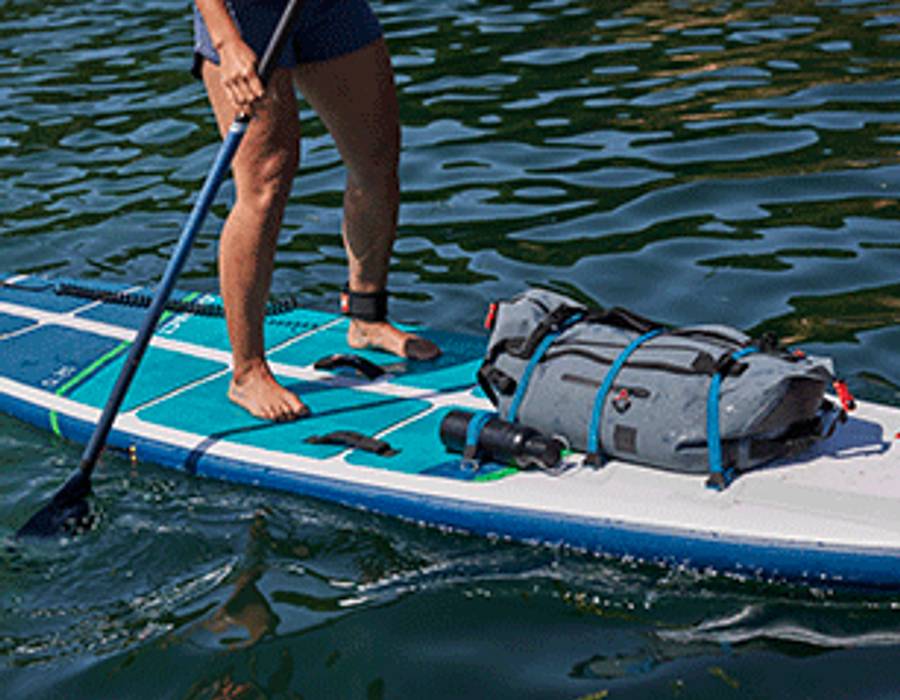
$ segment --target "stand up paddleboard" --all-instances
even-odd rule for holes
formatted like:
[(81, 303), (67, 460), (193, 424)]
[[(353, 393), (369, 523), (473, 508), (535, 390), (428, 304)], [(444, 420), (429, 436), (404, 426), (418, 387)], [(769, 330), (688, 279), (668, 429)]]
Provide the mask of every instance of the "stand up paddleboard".
[[(486, 339), (416, 328), (445, 351), (435, 361), (413, 362), (375, 351), (354, 351), (346, 345), (347, 318), (302, 308), (272, 308), (266, 320), (266, 338), (273, 371), (282, 383), (299, 393), (314, 412), (310, 418), (281, 424), (256, 420), (227, 400), (230, 351), (217, 297), (177, 293), (157, 330), (109, 436), (108, 446), (129, 451), (136, 459), (206, 477), (297, 493), (429, 524), (538, 543), (560, 544), (610, 555), (756, 576), (882, 587), (900, 586), (900, 410), (864, 402), (833, 437), (796, 459), (743, 474), (722, 493), (705, 488), (703, 476), (677, 474), (615, 461), (600, 469), (584, 466), (575, 454), (556, 471), (520, 471), (501, 464), (461, 465), (460, 455), (448, 453), (439, 438), (439, 423), (450, 410), (491, 410), (474, 382)], [(88, 440), (151, 298), (147, 290), (17, 275), (0, 281), (0, 410), (77, 442)]]

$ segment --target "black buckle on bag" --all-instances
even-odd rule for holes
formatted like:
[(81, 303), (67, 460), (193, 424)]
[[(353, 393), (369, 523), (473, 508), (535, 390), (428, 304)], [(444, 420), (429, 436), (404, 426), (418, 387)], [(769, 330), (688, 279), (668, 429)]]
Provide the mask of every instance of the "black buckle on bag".
[(714, 472), (709, 474), (706, 483), (706, 487), (718, 491), (723, 491), (735, 480), (735, 471), (732, 467), (719, 472)]
[(740, 361), (734, 358), (733, 353), (729, 352), (722, 355), (716, 362), (714, 368), (714, 373), (719, 374), (723, 377), (730, 376), (739, 376), (747, 370), (748, 364)]
[(595, 469), (602, 469), (606, 464), (606, 460), (602, 454), (595, 452), (590, 452), (585, 455), (583, 462), (584, 466), (591, 467)]
[(776, 334), (770, 331), (767, 331), (760, 336), (754, 343), (760, 353), (776, 354), (781, 351), (780, 343)]
[(509, 354), (521, 359), (529, 359), (543, 340), (552, 333), (559, 333), (572, 318), (585, 313), (585, 308), (563, 304), (556, 308), (539, 323), (528, 337), (517, 347), (509, 347)]

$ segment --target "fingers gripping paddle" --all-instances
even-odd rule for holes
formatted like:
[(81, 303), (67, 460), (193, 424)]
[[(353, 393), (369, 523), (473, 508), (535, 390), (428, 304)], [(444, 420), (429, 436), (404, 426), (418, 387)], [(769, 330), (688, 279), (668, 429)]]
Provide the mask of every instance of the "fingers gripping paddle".
[[(65, 532), (76, 532), (89, 522), (89, 507), (86, 500), (91, 491), (91, 476), (119, 409), (171, 293), (175, 282), (186, 260), (194, 239), (210, 208), (250, 122), (250, 115), (240, 114), (232, 123), (181, 233), (180, 238), (161, 280), (124, 364), (76, 470), (48, 504), (29, 519), (16, 536), (50, 536)], [(258, 75), (265, 86), (273, 72), (303, 0), (289, 0), (259, 64)]]

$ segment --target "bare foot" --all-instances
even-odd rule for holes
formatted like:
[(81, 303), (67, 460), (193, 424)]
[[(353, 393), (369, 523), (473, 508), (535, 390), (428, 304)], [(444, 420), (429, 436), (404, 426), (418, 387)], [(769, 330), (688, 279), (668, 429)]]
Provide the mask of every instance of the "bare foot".
[(229, 399), (246, 410), (254, 416), (262, 419), (280, 422), (292, 421), (310, 415), (310, 410), (295, 393), (277, 383), (267, 364), (261, 360), (239, 370), (235, 368), (228, 392)]
[(368, 322), (357, 319), (352, 319), (348, 333), (347, 340), (350, 346), (357, 349), (370, 348), (375, 348), (387, 351), (398, 356), (415, 360), (432, 360), (441, 354), (440, 348), (431, 341), (400, 330), (386, 322)]

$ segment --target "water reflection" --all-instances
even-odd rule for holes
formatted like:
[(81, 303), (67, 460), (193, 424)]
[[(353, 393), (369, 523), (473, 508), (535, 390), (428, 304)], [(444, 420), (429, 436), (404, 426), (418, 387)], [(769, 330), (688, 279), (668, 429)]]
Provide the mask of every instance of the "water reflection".
[[(233, 591), (224, 604), (215, 611), (203, 624), (206, 630), (220, 636), (222, 644), (233, 650), (252, 646), (269, 635), (275, 635), (280, 620), (265, 597), (259, 590), (256, 584), (265, 571), (265, 550), (270, 539), (266, 526), (265, 515), (258, 513), (250, 526), (248, 548), (243, 564), (237, 568), (233, 585)], [(242, 636), (238, 638), (233, 637), (234, 632), (242, 629)]]

